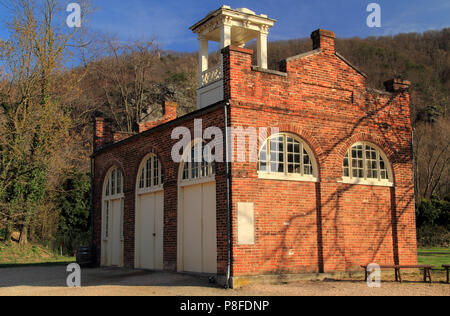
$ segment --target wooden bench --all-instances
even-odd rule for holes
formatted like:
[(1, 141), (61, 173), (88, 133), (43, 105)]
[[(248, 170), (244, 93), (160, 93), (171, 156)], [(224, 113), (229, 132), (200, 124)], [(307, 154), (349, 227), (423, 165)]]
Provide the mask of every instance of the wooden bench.
[[(430, 265), (382, 265), (381, 264), (380, 269), (394, 269), (395, 271), (395, 281), (398, 282), (402, 282), (402, 279), (400, 270), (403, 269), (423, 269), (424, 271), (424, 282), (427, 282), (427, 279), (431, 284), (432, 280), (431, 275), (431, 271), (434, 267)], [(366, 280), (367, 282), (369, 270), (368, 272), (367, 269), (368, 265), (364, 265), (360, 266), (365, 270), (365, 282)], [(447, 269), (447, 275), (449, 270), (450, 266)]]
[(442, 265), (442, 267), (446, 270), (447, 282), (448, 283), (450, 283), (450, 274), (449, 276), (450, 265)]

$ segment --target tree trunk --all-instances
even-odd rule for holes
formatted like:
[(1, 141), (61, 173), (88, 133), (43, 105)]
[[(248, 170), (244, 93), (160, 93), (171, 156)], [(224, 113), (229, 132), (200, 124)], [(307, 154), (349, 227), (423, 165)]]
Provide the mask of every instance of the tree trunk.
[(12, 226), (11, 224), (7, 224), (4, 234), (4, 237), (5, 243), (9, 243), (11, 240), (12, 230)]
[(28, 225), (24, 224), (22, 227), (22, 228), (19, 240), (19, 245), (23, 246), (27, 245), (28, 241), (27, 232), (28, 234)]

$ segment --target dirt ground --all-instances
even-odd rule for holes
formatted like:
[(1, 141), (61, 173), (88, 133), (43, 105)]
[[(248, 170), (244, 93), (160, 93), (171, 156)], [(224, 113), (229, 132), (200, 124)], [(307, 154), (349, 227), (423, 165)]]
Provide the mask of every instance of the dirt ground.
[(35, 266), (30, 267), (8, 268), (0, 269), (0, 296), (117, 296), (272, 296), (339, 296), (343, 295), (356, 296), (389, 296), (393, 295), (406, 296), (450, 296), (450, 285), (439, 283), (427, 284), (419, 282), (405, 282), (401, 284), (389, 281), (383, 282), (381, 288), (369, 288), (365, 282), (354, 280), (345, 280), (307, 281), (289, 284), (267, 285), (252, 285), (238, 290), (226, 290), (208, 283), (208, 278), (181, 274), (115, 269), (82, 269), (81, 288), (66, 288), (66, 266)]

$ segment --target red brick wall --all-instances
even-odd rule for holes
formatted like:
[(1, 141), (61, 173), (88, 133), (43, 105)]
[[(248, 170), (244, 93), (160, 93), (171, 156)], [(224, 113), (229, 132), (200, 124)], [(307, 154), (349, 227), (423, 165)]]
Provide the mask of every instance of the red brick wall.
[[(291, 132), (301, 137), (313, 150), (319, 166), (319, 183), (275, 181), (258, 179), (256, 163), (232, 163), (233, 231), (233, 275), (238, 276), (282, 272), (323, 271), (327, 272), (358, 269), (359, 265), (373, 262), (381, 264), (395, 263), (412, 264), (417, 263), (412, 164), (411, 129), (409, 99), (407, 91), (392, 93), (367, 90), (365, 76), (334, 52), (334, 43), (330, 42), (331, 37), (325, 36), (315, 44), (318, 50), (309, 54), (286, 60), (284, 66), (287, 76), (280, 73), (257, 70), (251, 66), (252, 51), (236, 47), (228, 47), (223, 50), (224, 57), (225, 91), (231, 105), (232, 126), (278, 127), (281, 132)], [(343, 159), (349, 147), (359, 141), (367, 141), (375, 144), (385, 152), (393, 168), (395, 188), (361, 185), (349, 185), (341, 183)], [(241, 246), (237, 244), (236, 209), (239, 202), (255, 202), (256, 242), (254, 246)]]
[[(172, 161), (171, 154), (172, 146), (179, 140), (171, 140), (172, 130), (178, 126), (184, 126), (191, 129), (192, 136), (194, 135), (193, 128), (194, 117), (180, 120), (175, 124), (163, 127), (129, 139), (110, 148), (106, 148), (95, 156), (94, 161), (94, 245), (97, 250), (97, 259), (100, 263), (101, 229), (101, 207), (103, 182), (107, 172), (114, 166), (118, 167), (123, 171), (124, 179), (124, 193), (125, 197), (124, 212), (124, 266), (129, 267), (134, 267), (135, 244), (135, 201), (136, 195), (135, 186), (140, 164), (147, 154), (154, 153), (158, 156), (162, 164), (164, 175), (164, 268), (170, 271), (176, 271), (177, 255), (177, 208), (178, 178), (179, 164)], [(217, 164), (216, 176), (218, 251), (218, 274), (224, 274), (226, 270), (227, 254), (227, 225), (225, 164)], [(202, 112), (203, 125), (205, 129), (210, 126), (224, 127), (224, 120), (223, 107), (208, 113)]]
[[(256, 163), (232, 163), (233, 261), (232, 271), (234, 276), (265, 274), (280, 272), (294, 273), (307, 271), (312, 272), (352, 270), (363, 264), (374, 262), (381, 264), (395, 263), (412, 264), (417, 263), (412, 164), (412, 134), (410, 118), (409, 96), (402, 83), (396, 82), (387, 86), (391, 93), (367, 90), (365, 76), (334, 52), (334, 36), (322, 30), (313, 37), (316, 50), (311, 53), (286, 60), (283, 67), (284, 73), (259, 70), (251, 66), (251, 50), (229, 46), (223, 50), (225, 97), (229, 104), (231, 126), (254, 127), (277, 127), (280, 131), (296, 134), (306, 142), (314, 153), (319, 169), (318, 183), (258, 179)], [(96, 247), (100, 244), (102, 182), (107, 171), (115, 165), (123, 169), (125, 181), (125, 266), (133, 267), (134, 261), (135, 182), (141, 160), (150, 152), (156, 153), (162, 161), (165, 177), (165, 202), (164, 265), (166, 270), (176, 270), (177, 254), (177, 180), (179, 165), (172, 162), (170, 155), (175, 142), (169, 138), (174, 127), (182, 125), (193, 129), (193, 118), (204, 118), (204, 128), (211, 126), (224, 127), (222, 107), (211, 112), (206, 109), (177, 120), (175, 124), (164, 125), (99, 152), (95, 157), (94, 215)], [(347, 149), (359, 141), (368, 141), (380, 147), (386, 154), (392, 166), (395, 184), (394, 188), (386, 187), (342, 184), (342, 165)], [(227, 222), (225, 165), (217, 163), (217, 177), (218, 274), (225, 274), (227, 261)], [(237, 244), (237, 229), (236, 210), (238, 202), (255, 202), (256, 239), (254, 246), (241, 246)]]

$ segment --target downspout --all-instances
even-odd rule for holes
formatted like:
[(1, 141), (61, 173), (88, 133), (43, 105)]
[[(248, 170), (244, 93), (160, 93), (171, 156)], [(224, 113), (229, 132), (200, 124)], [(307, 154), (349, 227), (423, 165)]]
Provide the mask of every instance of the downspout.
[(93, 198), (94, 190), (94, 170), (93, 157), (91, 157), (90, 160), (90, 181), (91, 185), (90, 190), (90, 216), (91, 236), (91, 246), (90, 244), (91, 254), (92, 258), (96, 265), (97, 256), (94, 250), (94, 196)]
[(226, 168), (226, 188), (227, 210), (227, 269), (225, 289), (230, 289), (231, 276), (232, 254), (232, 223), (231, 204), (230, 197), (231, 193), (230, 189), (231, 183), (230, 184), (231, 177), (230, 170), (229, 147), (229, 141), (228, 118), (228, 106), (231, 105), (227, 102), (224, 108), (225, 133), (225, 146)]

